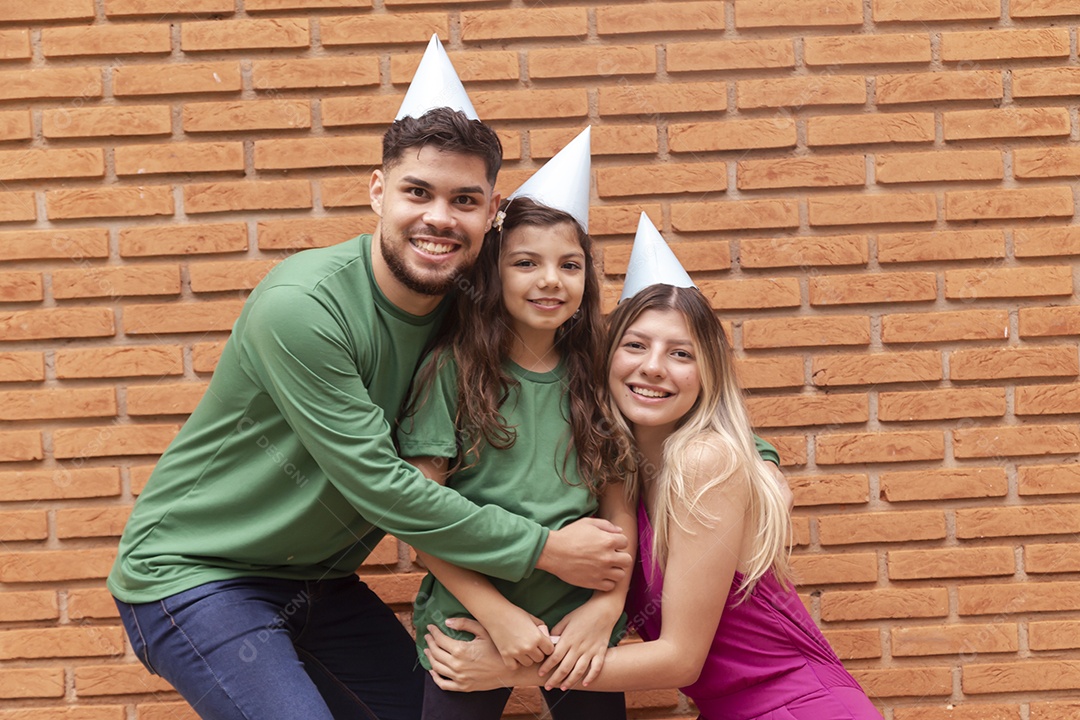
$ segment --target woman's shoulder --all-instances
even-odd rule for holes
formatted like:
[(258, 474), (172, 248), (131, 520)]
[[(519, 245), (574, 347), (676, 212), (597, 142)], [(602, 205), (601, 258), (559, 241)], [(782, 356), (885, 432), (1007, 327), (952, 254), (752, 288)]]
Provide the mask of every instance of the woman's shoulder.
[(707, 480), (722, 475), (730, 474), (742, 461), (732, 440), (721, 433), (709, 431), (697, 435), (687, 441), (684, 452), (683, 467), (686, 475)]

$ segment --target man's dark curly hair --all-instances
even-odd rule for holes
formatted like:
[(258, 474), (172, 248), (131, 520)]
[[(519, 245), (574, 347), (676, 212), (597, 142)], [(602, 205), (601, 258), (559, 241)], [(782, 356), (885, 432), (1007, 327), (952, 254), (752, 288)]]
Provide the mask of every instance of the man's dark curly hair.
[(447, 107), (440, 107), (429, 111), (419, 118), (407, 117), (395, 121), (383, 136), (382, 166), (384, 170), (389, 170), (399, 162), (407, 149), (431, 146), (443, 151), (479, 156), (485, 161), (488, 181), (494, 186), (502, 160), (502, 146), (497, 134), (488, 126), (477, 120), (472, 120), (462, 113)]

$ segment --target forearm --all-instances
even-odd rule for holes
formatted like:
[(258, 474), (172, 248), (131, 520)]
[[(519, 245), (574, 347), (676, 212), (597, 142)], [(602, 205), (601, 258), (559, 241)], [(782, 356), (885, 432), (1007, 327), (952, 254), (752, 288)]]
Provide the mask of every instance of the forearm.
[[(636, 690), (667, 689), (686, 686), (695, 680), (701, 668), (701, 663), (688, 662), (687, 658), (679, 653), (674, 645), (661, 639), (653, 642), (639, 642), (623, 644), (608, 650), (600, 676), (585, 687), (577, 686), (573, 689), (606, 692), (622, 692)], [(547, 679), (538, 675), (536, 667), (522, 667), (507, 675), (515, 686), (543, 686)]]
[(422, 551), (417, 551), (418, 556), (429, 570), (466, 609), (476, 619), (485, 626), (493, 622), (496, 613), (516, 607), (498, 591), (486, 576), (454, 565)]

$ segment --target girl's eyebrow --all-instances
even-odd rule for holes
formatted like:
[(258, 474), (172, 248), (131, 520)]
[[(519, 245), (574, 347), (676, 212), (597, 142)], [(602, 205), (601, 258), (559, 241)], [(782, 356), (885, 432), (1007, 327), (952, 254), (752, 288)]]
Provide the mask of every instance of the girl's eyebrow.
[[(629, 329), (624, 332), (624, 337), (628, 335), (633, 335), (645, 339), (652, 339), (654, 337), (633, 329)], [(676, 338), (668, 341), (669, 345), (675, 345), (690, 346), (693, 344), (687, 339)]]

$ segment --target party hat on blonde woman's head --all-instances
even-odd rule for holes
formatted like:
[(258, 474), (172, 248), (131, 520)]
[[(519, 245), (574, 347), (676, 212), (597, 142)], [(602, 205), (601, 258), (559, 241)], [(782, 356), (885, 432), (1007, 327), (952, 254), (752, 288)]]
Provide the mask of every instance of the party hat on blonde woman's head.
[(630, 298), (645, 288), (655, 284), (665, 284), (677, 287), (697, 287), (691, 279), (663, 238), (646, 214), (642, 212), (640, 218), (619, 302)]
[(508, 196), (510, 200), (520, 197), (527, 197), (542, 205), (568, 213), (577, 221), (584, 231), (588, 232), (591, 177), (591, 125), (579, 134), (515, 191)]
[(462, 84), (437, 35), (433, 35), (426, 49), (395, 119), (399, 120), (408, 116), (418, 118), (434, 108), (445, 107), (462, 112), (470, 119), (480, 120)]

